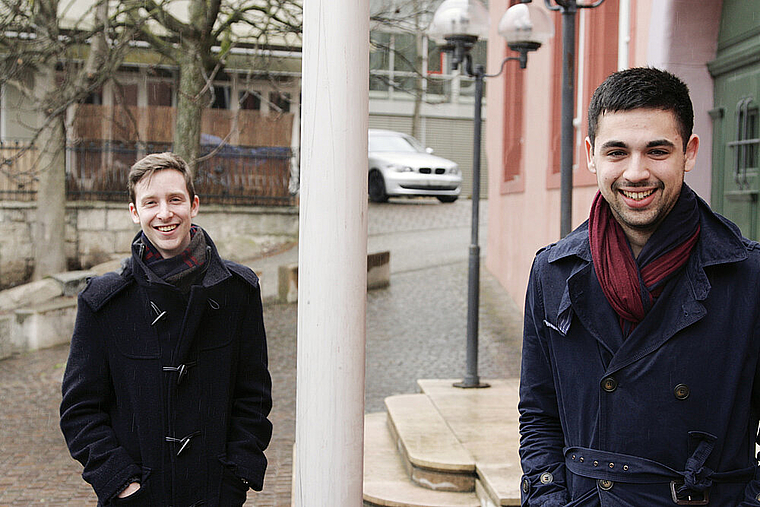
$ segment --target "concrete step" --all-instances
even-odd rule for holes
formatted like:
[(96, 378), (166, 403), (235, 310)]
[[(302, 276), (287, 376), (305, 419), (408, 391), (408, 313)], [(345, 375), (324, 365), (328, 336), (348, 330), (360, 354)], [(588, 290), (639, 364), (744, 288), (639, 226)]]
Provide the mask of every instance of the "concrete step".
[(475, 490), (475, 461), (469, 452), (462, 446), (428, 396), (424, 394), (408, 394), (388, 397), (385, 401), (388, 415), (388, 426), (409, 476), (414, 482), (423, 487), (434, 490), (467, 492)]
[(364, 507), (481, 507), (481, 502), (474, 492), (437, 491), (421, 487), (409, 478), (393, 438), (388, 428), (387, 417), (385, 413), (365, 415), (364, 491)]
[(519, 379), (487, 380), (491, 387), (482, 389), (463, 389), (452, 387), (452, 380), (418, 380), (418, 386), (436, 408), (460, 444), (468, 451), (475, 461), (479, 485), (478, 493), (484, 501), (484, 505), (507, 506), (520, 505), (520, 482), (522, 473), (519, 460), (519, 425), (517, 408), (519, 387)]

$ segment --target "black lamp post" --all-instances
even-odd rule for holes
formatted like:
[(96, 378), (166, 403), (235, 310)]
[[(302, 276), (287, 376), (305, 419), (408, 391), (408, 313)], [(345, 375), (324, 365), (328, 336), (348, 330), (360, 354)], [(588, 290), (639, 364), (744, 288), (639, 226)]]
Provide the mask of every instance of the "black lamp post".
[(597, 0), (590, 4), (580, 4), (575, 0), (554, 0), (557, 5), (552, 5), (552, 0), (544, 0), (547, 9), (562, 12), (562, 42), (563, 56), (561, 132), (561, 145), (560, 158), (561, 162), (560, 185), (561, 206), (560, 237), (564, 237), (572, 231), (572, 195), (573, 177), (572, 173), (574, 140), (574, 128), (573, 124), (574, 114), (575, 89), (574, 85), (575, 53), (575, 29), (576, 13), (579, 8), (594, 8), (602, 4), (604, 0)]
[(517, 51), (518, 55), (505, 58), (498, 73), (487, 76), (484, 65), (478, 64), (474, 68), (470, 51), (480, 37), (487, 37), (489, 26), (488, 11), (479, 0), (445, 0), (436, 11), (428, 33), (435, 39), (444, 39), (446, 43), (443, 49), (452, 55), (452, 66), (455, 70), (460, 64), (467, 75), (475, 78), (475, 96), (473, 162), (471, 243), (469, 249), (468, 296), (466, 374), (463, 381), (455, 383), (455, 387), (470, 388), (489, 386), (481, 382), (478, 373), (478, 348), (480, 248), (478, 243), (480, 179), (481, 119), (484, 78), (500, 76), (507, 61), (513, 60), (518, 61), (521, 68), (526, 68), (528, 52), (536, 50), (554, 34), (553, 26), (547, 12), (525, 0), (507, 9), (499, 24), (499, 33), (506, 39), (510, 49)]

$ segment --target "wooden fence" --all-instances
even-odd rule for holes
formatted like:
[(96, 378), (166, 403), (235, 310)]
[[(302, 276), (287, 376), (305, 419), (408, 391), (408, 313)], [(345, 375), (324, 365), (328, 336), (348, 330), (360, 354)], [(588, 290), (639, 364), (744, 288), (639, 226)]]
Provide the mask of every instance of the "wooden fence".
[[(125, 142), (162, 143), (172, 143), (176, 110), (172, 107), (160, 107), (104, 106), (84, 104), (78, 106), (73, 125), (73, 138), (79, 140), (104, 140)], [(293, 113), (271, 114), (263, 114), (258, 111), (250, 110), (235, 111), (220, 109), (205, 109), (202, 116), (201, 133), (227, 140), (227, 144), (237, 146), (290, 147), (294, 117)]]
[(34, 201), (38, 185), (37, 166), (36, 168), (37, 157), (36, 150), (31, 149), (27, 146), (17, 143), (0, 143), (0, 188), (0, 200)]

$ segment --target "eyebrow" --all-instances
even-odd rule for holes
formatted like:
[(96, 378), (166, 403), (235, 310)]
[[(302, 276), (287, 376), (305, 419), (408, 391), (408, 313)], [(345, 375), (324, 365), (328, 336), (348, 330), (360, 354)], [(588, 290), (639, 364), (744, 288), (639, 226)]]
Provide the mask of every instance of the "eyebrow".
[(627, 144), (621, 141), (612, 140), (606, 142), (600, 146), (600, 150), (605, 150), (611, 148), (628, 148)]
[[(144, 196), (140, 199), (140, 203), (143, 203), (147, 201), (152, 199), (153, 200), (158, 199), (157, 195), (151, 194)], [(167, 194), (167, 199), (170, 199), (176, 197), (180, 197), (184, 199), (185, 197), (184, 193), (180, 192), (175, 192)]]
[(665, 146), (673, 148), (675, 147), (674, 143), (666, 139), (662, 139), (658, 140), (651, 141), (647, 144), (647, 148), (649, 148)]
[[(675, 147), (674, 143), (667, 139), (657, 139), (659, 140), (654, 140), (647, 143), (646, 148), (662, 147), (664, 146), (673, 148)], [(628, 149), (628, 145), (622, 141), (614, 140), (609, 141), (601, 145), (600, 149), (604, 150), (612, 148), (623, 148)]]

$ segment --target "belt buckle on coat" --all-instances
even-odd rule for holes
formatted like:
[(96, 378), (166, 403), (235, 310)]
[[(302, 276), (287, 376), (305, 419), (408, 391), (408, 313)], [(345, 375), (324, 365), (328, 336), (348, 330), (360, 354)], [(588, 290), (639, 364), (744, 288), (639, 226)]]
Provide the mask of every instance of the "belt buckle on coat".
[(671, 481), (670, 484), (671, 494), (673, 502), (678, 505), (708, 505), (709, 501), (709, 490), (707, 489), (701, 492), (701, 498), (696, 498), (690, 494), (687, 495), (683, 498), (679, 498), (677, 492), (677, 488), (683, 484), (676, 481)]

